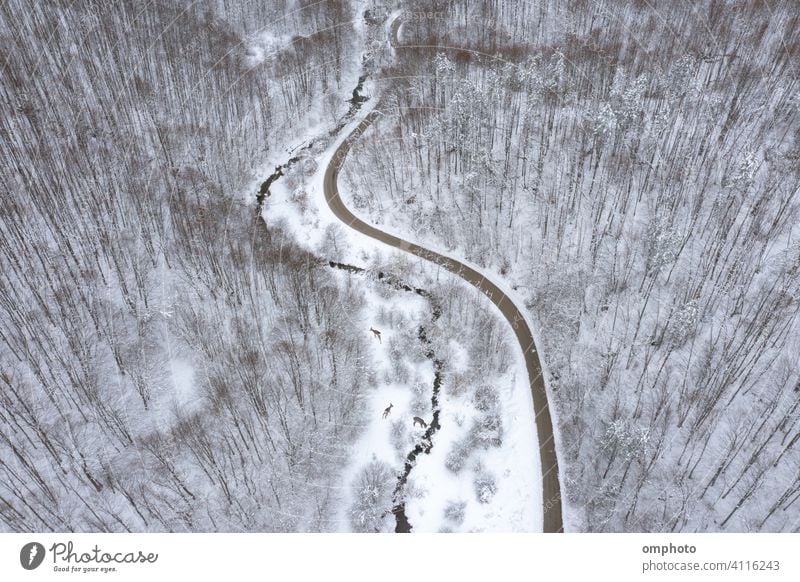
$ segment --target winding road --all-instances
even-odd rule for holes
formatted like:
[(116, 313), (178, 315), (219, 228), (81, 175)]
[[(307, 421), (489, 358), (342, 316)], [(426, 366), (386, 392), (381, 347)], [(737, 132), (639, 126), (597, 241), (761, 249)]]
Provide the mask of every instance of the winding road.
[[(486, 295), (497, 307), (512, 327), (523, 352), (532, 395), (542, 469), (543, 517), (543, 531), (548, 533), (563, 532), (561, 493), (558, 466), (551, 415), (540, 362), (532, 333), (520, 309), (493, 281), (464, 263), (383, 231), (365, 222), (353, 214), (345, 205), (338, 190), (338, 174), (352, 145), (381, 114), (374, 109), (353, 129), (335, 151), (324, 175), (324, 191), (327, 204), (338, 219), (356, 231), (378, 241), (435, 263), (460, 277)], [(390, 40), (392, 47), (398, 48), (397, 34), (401, 20), (397, 18), (392, 24)]]

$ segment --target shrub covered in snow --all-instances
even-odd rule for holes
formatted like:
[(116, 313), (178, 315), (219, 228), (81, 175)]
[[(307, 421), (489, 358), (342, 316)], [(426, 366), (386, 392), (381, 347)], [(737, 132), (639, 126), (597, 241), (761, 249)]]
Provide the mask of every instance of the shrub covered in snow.
[(423, 415), (429, 411), (431, 401), (429, 392), (432, 389), (423, 382), (417, 382), (413, 384), (412, 389), (414, 395), (410, 404), (410, 409), (413, 414), (418, 415)]
[(458, 525), (462, 524), (465, 516), (466, 501), (460, 500), (456, 501), (452, 500), (447, 502), (444, 512), (444, 518)]
[(463, 440), (455, 441), (452, 448), (445, 458), (445, 467), (456, 474), (462, 470), (473, 448), (473, 439), (467, 439)]
[(498, 413), (480, 414), (475, 420), (470, 432), (470, 436), (476, 446), (486, 449), (493, 446), (498, 447), (502, 445), (502, 436), (503, 430), (501, 417)]
[(473, 395), (473, 403), (476, 409), (485, 412), (491, 412), (496, 410), (499, 406), (499, 396), (496, 387), (492, 385), (484, 384), (476, 388)]
[(354, 532), (373, 532), (380, 531), (386, 516), (391, 513), (392, 503), (391, 497), (395, 474), (387, 463), (378, 460), (373, 457), (372, 461), (365, 466), (359, 473), (354, 484), (354, 495), (355, 499), (349, 513), (351, 525)]
[(455, 396), (459, 396), (464, 393), (468, 386), (468, 375), (461, 372), (453, 372), (448, 375), (448, 381), (444, 385), (445, 391), (448, 395)]
[(491, 473), (480, 471), (476, 473), (477, 474), (473, 483), (478, 501), (483, 504), (489, 503), (495, 495), (497, 491), (497, 487), (495, 479)]
[(388, 349), (391, 368), (391, 374), (392, 381), (401, 384), (406, 384), (409, 379), (409, 373), (408, 368), (405, 362), (405, 357), (406, 351), (403, 345), (402, 337), (393, 336), (386, 339)]
[(390, 422), (390, 440), (392, 445), (398, 453), (405, 455), (406, 451), (405, 450), (408, 444), (408, 435), (407, 422), (402, 419), (397, 419)]

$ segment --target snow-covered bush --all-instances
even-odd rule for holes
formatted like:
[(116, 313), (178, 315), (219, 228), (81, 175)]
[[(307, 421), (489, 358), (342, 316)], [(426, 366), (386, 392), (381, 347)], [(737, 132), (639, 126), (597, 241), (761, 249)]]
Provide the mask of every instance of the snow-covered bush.
[(390, 440), (392, 445), (399, 454), (403, 455), (407, 452), (405, 450), (408, 444), (408, 435), (407, 422), (402, 419), (391, 420), (390, 429)]
[(677, 346), (681, 345), (694, 334), (698, 321), (698, 306), (697, 301), (692, 300), (674, 312), (669, 328), (672, 342)]
[(696, 75), (697, 65), (696, 59), (691, 55), (687, 54), (678, 59), (675, 63), (672, 64), (664, 82), (668, 93), (671, 99), (677, 99), (689, 92), (693, 78)]
[(466, 505), (466, 501), (460, 500), (451, 500), (446, 504), (444, 511), (444, 518), (458, 525), (462, 524), (465, 516)]
[(448, 376), (448, 381), (444, 385), (446, 393), (452, 396), (459, 396), (464, 393), (468, 386), (468, 375), (462, 372), (453, 372)]
[(425, 384), (421, 382), (417, 382), (412, 385), (412, 390), (414, 394), (410, 404), (410, 409), (413, 414), (417, 415), (421, 415), (427, 412), (430, 408), (430, 402), (429, 387)]
[(490, 503), (497, 491), (497, 485), (494, 476), (490, 473), (482, 471), (478, 471), (473, 482), (474, 487), (477, 499), (480, 503), (485, 504)]
[(502, 446), (502, 435), (503, 433), (502, 420), (499, 414), (493, 413), (482, 414), (477, 417), (474, 422), (470, 432), (470, 436), (475, 445), (479, 446), (485, 450), (492, 446), (497, 447)]
[(404, 359), (405, 352), (400, 344), (401, 342), (397, 341), (395, 335), (386, 339), (388, 345), (391, 370), (391, 377), (392, 381), (401, 384), (407, 383), (409, 378), (409, 371)]
[(301, 187), (294, 190), (291, 195), (291, 200), (295, 203), (302, 214), (306, 213), (308, 209), (308, 193), (305, 189)]
[(617, 119), (610, 104), (604, 103), (600, 108), (595, 115), (593, 131), (594, 135), (601, 141), (612, 135), (617, 126)]
[(495, 386), (486, 384), (482, 384), (476, 388), (473, 397), (473, 403), (475, 408), (483, 412), (489, 412), (497, 410), (499, 403), (499, 396)]
[(452, 448), (448, 453), (445, 460), (445, 465), (447, 469), (455, 473), (459, 473), (463, 468), (474, 446), (472, 438), (454, 442)]
[(405, 500), (414, 499), (420, 499), (424, 498), (428, 494), (428, 490), (425, 486), (420, 484), (416, 479), (410, 478), (407, 482), (404, 489)]
[(650, 439), (650, 432), (648, 428), (633, 426), (628, 422), (618, 419), (609, 423), (605, 433), (604, 444), (614, 452), (612, 454), (620, 453), (627, 460), (634, 458), (639, 458), (646, 456)]
[(318, 163), (316, 159), (312, 157), (307, 157), (301, 161), (300, 170), (303, 175), (309, 177), (313, 175), (318, 168)]
[(676, 259), (681, 248), (682, 236), (675, 227), (671, 225), (668, 217), (664, 216), (659, 216), (650, 224), (647, 236), (648, 247), (647, 266), (648, 271), (657, 273), (663, 268), (673, 263)]
[(386, 463), (373, 458), (359, 473), (354, 484), (354, 502), (349, 512), (351, 525), (354, 532), (380, 532), (387, 515), (391, 514), (392, 502), (391, 495), (395, 476), (390, 466)]

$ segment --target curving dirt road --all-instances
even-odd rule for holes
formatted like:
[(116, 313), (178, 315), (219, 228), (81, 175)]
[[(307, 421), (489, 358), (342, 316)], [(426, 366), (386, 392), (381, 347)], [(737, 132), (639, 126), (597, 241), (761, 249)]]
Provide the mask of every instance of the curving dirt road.
[[(542, 470), (543, 512), (543, 532), (563, 532), (561, 495), (557, 457), (555, 449), (552, 422), (541, 367), (531, 331), (521, 312), (511, 299), (492, 281), (463, 263), (382, 231), (356, 217), (345, 205), (340, 196), (337, 183), (338, 173), (353, 143), (381, 114), (373, 110), (347, 137), (334, 153), (324, 175), (324, 193), (328, 205), (337, 218), (353, 229), (369, 237), (437, 264), (457, 275), (481, 291), (495, 304), (512, 327), (523, 352), (532, 394)], [(400, 23), (399, 18), (392, 23), (390, 40), (393, 47), (397, 47), (397, 33)]]

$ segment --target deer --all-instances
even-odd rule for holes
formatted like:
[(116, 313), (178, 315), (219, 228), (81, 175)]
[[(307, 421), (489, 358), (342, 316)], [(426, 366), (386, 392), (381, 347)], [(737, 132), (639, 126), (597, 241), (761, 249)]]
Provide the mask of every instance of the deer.
[(383, 415), (382, 415), (384, 419), (387, 418), (390, 413), (393, 406), (393, 405), (391, 402), (390, 405), (384, 410)]
[(373, 334), (375, 338), (376, 336), (378, 340), (379, 338), (379, 343), (382, 343), (381, 336), (381, 332), (371, 327), (370, 326), (370, 330)]
[(418, 423), (421, 427), (426, 429), (428, 426), (426, 422), (421, 418), (417, 416), (413, 416), (413, 425), (415, 428)]

